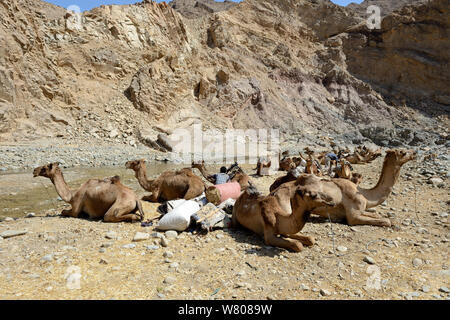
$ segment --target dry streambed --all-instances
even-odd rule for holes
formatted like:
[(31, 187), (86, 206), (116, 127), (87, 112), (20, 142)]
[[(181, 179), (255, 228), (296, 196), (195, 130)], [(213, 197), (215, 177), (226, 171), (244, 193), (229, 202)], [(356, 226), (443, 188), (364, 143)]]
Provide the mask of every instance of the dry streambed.
[[(244, 230), (218, 230), (205, 235), (172, 232), (160, 233), (153, 229), (127, 223), (110, 224), (55, 216), (64, 205), (58, 201), (57, 210), (38, 211), (33, 218), (7, 219), (0, 223), (0, 233), (18, 231), (27, 232), (0, 240), (0, 299), (249, 299), (449, 299), (450, 277), (448, 211), (449, 188), (445, 179), (435, 185), (426, 183), (435, 175), (415, 172), (424, 170), (412, 163), (404, 167), (399, 181), (385, 204), (376, 208), (377, 212), (390, 217), (395, 225), (391, 228), (364, 226), (351, 227), (344, 224), (312, 217), (302, 232), (316, 237), (317, 244), (298, 253), (265, 246), (261, 238)], [(364, 187), (376, 184), (383, 160), (379, 159), (373, 164), (358, 166), (356, 170), (364, 174)], [(260, 189), (266, 192), (275, 177), (253, 178)], [(148, 204), (145, 212), (153, 213), (157, 205)]]

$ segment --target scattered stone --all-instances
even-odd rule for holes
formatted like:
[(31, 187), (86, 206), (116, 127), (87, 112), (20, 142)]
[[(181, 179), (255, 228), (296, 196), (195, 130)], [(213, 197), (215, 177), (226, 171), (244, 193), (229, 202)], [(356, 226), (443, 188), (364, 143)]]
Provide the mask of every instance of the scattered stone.
[(176, 280), (174, 277), (169, 276), (165, 278), (163, 282), (163, 283), (168, 284), (174, 284)]
[(33, 213), (29, 213), (24, 217), (27, 218), (32, 218), (36, 216), (36, 214), (32, 212)]
[(1, 233), (0, 232), (0, 237), (4, 238), (4, 239), (13, 237), (23, 235), (28, 233), (28, 231), (24, 230), (7, 230)]
[(331, 294), (331, 292), (325, 289), (320, 289), (320, 295), (325, 296), (330, 296)]
[(112, 246), (112, 243), (104, 243), (102, 244), (101, 245), (102, 248), (107, 248)]
[(171, 258), (175, 255), (170, 251), (165, 251), (163, 254), (164, 257), (169, 258)]
[(131, 249), (135, 248), (137, 246), (134, 244), (125, 244), (127, 245), (123, 245), (122, 248)]
[(146, 246), (147, 250), (156, 250), (160, 248), (159, 246), (155, 245), (148, 245)]
[(99, 253), (105, 253), (106, 251), (106, 249), (104, 248), (100, 248), (99, 251)]
[(430, 292), (430, 287), (426, 285), (424, 285), (424, 287), (423, 285), (421, 289), (422, 291), (422, 292), (426, 293)]
[(216, 236), (217, 239), (221, 239), (224, 238), (224, 235), (220, 233), (219, 232)]
[(160, 238), (160, 239), (164, 237), (164, 236), (163, 234), (158, 232), (155, 232), (151, 234), (151, 237), (156, 238)]
[(307, 285), (303, 284), (301, 284), (299, 288), (301, 289), (299, 290), (305, 291), (309, 291), (310, 289)]
[(164, 236), (162, 239), (161, 237), (160, 243), (162, 247), (168, 247), (169, 243), (169, 242)]
[(423, 261), (422, 260), (418, 258), (414, 258), (412, 262), (412, 263), (414, 267), (418, 267), (422, 265), (423, 263)]
[(175, 269), (179, 267), (179, 266), (178, 262), (174, 262), (170, 264), (169, 267), (170, 268), (174, 268)]
[(364, 257), (363, 261), (369, 264), (375, 264), (375, 263), (374, 259), (369, 256), (365, 256), (367, 257)]
[(46, 255), (39, 260), (42, 262), (49, 262), (53, 260), (53, 254), (49, 254), (47, 255)]
[(102, 258), (103, 259), (100, 259), (99, 263), (102, 264), (108, 264), (108, 261), (107, 260)]
[(445, 293), (450, 293), (450, 289), (446, 288), (448, 287), (443, 286), (439, 288), (439, 291)]
[(10, 217), (6, 217), (2, 220), (5, 222), (15, 221), (14, 220), (14, 219)]
[(346, 252), (347, 251), (347, 247), (343, 246), (339, 246), (335, 249), (337, 249), (337, 251), (342, 252)]
[(106, 233), (105, 237), (108, 239), (115, 240), (118, 238), (117, 233), (113, 231), (109, 231), (111, 232)]
[(178, 234), (177, 231), (171, 230), (165, 232), (165, 237), (169, 239), (173, 238), (177, 238)]
[(134, 237), (133, 240), (134, 242), (147, 240), (150, 239), (150, 234), (147, 233), (137, 232)]

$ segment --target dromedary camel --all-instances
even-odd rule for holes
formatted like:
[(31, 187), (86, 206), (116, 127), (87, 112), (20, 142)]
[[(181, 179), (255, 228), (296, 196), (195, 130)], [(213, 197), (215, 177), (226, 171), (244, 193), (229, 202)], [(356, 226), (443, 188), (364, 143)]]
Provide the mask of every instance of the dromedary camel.
[(163, 172), (156, 180), (148, 180), (146, 172), (145, 159), (129, 161), (125, 164), (127, 169), (131, 169), (135, 171), (135, 175), (141, 187), (153, 193), (151, 195), (143, 197), (143, 200), (153, 202), (160, 202), (178, 199), (184, 199), (188, 200), (200, 196), (205, 190), (205, 186), (201, 178), (192, 173), (191, 169), (186, 168), (176, 171), (169, 171)]
[(416, 153), (411, 150), (388, 150), (386, 154), (383, 165), (381, 174), (377, 185), (371, 189), (365, 189), (358, 186), (352, 181), (345, 179), (335, 179), (327, 180), (311, 175), (312, 178), (304, 180), (302, 185), (310, 190), (323, 193), (328, 196), (335, 205), (331, 208), (327, 206), (322, 208), (317, 208), (311, 213), (333, 219), (339, 219), (346, 218), (349, 225), (362, 225), (391, 226), (390, 220), (382, 217), (376, 213), (365, 212), (365, 210), (376, 206), (384, 202), (390, 194), (395, 183), (398, 179), (400, 172), (401, 166), (407, 162), (416, 158)]
[[(314, 244), (314, 240), (312, 237), (299, 234), (306, 222), (311, 211), (317, 207), (332, 206), (335, 204), (330, 202), (328, 196), (320, 192), (311, 191), (306, 187), (301, 186), (298, 181), (292, 181), (281, 186), (267, 196), (262, 196), (253, 188), (249, 188), (237, 199), (233, 209), (232, 218), (232, 224), (234, 228), (239, 224), (263, 237), (266, 244), (292, 250), (298, 252), (303, 249), (303, 245), (310, 246)], [(303, 174), (303, 179), (307, 179), (311, 175)]]
[(145, 217), (140, 202), (133, 191), (122, 184), (118, 176), (107, 178), (103, 180), (91, 179), (82, 185), (78, 190), (74, 191), (70, 190), (64, 179), (63, 175), (58, 163), (49, 163), (51, 164), (35, 168), (33, 172), (34, 177), (40, 176), (49, 178), (55, 186), (57, 192), (61, 198), (72, 206), (71, 210), (62, 210), (62, 216), (78, 217), (82, 212), (87, 214), (92, 219), (103, 218), (104, 222), (139, 221)]
[[(226, 171), (228, 172), (233, 171), (233, 174), (231, 178), (231, 182), (237, 182), (241, 185), (241, 190), (244, 190), (248, 188), (252, 184), (248, 175), (235, 163)], [(200, 163), (196, 163), (192, 162), (192, 168), (197, 168), (206, 180), (214, 184), (215, 184), (215, 180), (214, 175), (209, 174), (205, 166), (205, 162), (203, 161)]]

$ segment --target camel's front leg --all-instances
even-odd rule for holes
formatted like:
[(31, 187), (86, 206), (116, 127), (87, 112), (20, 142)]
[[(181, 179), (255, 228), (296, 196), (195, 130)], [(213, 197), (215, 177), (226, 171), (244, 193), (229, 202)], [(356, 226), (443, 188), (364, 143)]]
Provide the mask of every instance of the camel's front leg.
[(83, 199), (84, 193), (82, 194), (78, 193), (73, 196), (73, 197), (70, 202), (72, 208), (68, 210), (63, 210), (61, 213), (62, 216), (72, 217), (77, 218), (81, 212), (82, 211), (83, 203)]
[(291, 250), (295, 252), (299, 252), (302, 251), (303, 247), (302, 243), (296, 240), (290, 239), (286, 239), (279, 237), (277, 237), (277, 235), (274, 231), (273, 227), (269, 226), (270, 225), (265, 225), (264, 228), (264, 240), (266, 245), (275, 246), (275, 247), (279, 247)]
[(306, 236), (298, 233), (296, 234), (283, 235), (284, 237), (293, 239), (298, 240), (304, 245), (307, 246), (311, 246), (315, 244), (315, 239), (311, 236)]
[(153, 193), (150, 195), (144, 196), (140, 199), (143, 201), (152, 202), (152, 203), (157, 202), (159, 202), (158, 196), (154, 193)]
[(117, 222), (128, 221), (132, 222), (141, 221), (141, 217), (134, 212), (136, 208), (136, 201), (121, 201), (119, 198), (109, 209), (104, 216), (104, 222)]
[(346, 215), (347, 221), (349, 225), (369, 225), (380, 226), (389, 227), (391, 226), (391, 222), (389, 219), (385, 218), (377, 218), (368, 216), (361, 210), (360, 210), (353, 208), (346, 208)]

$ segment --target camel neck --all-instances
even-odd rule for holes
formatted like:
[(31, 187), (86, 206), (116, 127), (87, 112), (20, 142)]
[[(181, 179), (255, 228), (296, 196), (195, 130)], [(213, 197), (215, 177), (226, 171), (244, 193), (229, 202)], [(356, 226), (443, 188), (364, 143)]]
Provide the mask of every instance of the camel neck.
[(58, 169), (55, 174), (50, 179), (54, 185), (56, 190), (56, 191), (63, 201), (70, 203), (72, 199), (72, 193), (64, 179), (62, 172)]
[(205, 166), (201, 165), (199, 169), (202, 175), (207, 179), (208, 179), (209, 175), (208, 171), (206, 170)]
[(145, 166), (141, 166), (141, 167), (139, 170), (135, 171), (135, 175), (141, 187), (148, 191), (150, 190), (152, 182), (154, 182), (147, 179), (146, 168)]
[(377, 184), (374, 188), (370, 189), (357, 188), (367, 200), (366, 208), (374, 207), (384, 202), (388, 197), (392, 191), (392, 189), (399, 176), (401, 166), (396, 163), (393, 159), (386, 158), (384, 162), (381, 174)]

